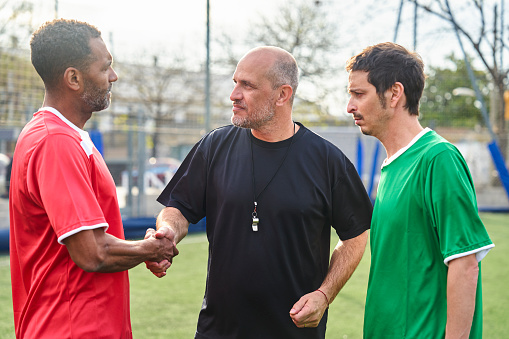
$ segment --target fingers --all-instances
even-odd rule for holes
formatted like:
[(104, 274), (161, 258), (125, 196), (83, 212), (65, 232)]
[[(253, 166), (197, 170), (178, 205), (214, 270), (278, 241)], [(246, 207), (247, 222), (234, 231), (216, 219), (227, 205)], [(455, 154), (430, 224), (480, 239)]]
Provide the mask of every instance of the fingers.
[(144, 239), (147, 239), (152, 236), (155, 236), (156, 232), (153, 228), (148, 228), (146, 231), (146, 233), (144, 237)]
[(161, 278), (165, 276), (166, 274), (167, 269), (172, 265), (171, 261), (165, 260), (164, 260), (160, 262), (155, 262), (147, 261), (145, 262), (146, 266), (146, 268), (150, 270), (156, 277)]
[(173, 258), (179, 254), (179, 252), (176, 246), (175, 237), (175, 232), (170, 227), (164, 226), (157, 231), (152, 228), (147, 229), (145, 239), (153, 238), (150, 240), (157, 242), (155, 254), (156, 252), (158, 254), (150, 259), (155, 261), (146, 261), (146, 267), (156, 276), (160, 278), (166, 275), (166, 271), (171, 265)]
[(300, 328), (309, 327), (317, 327), (328, 305), (326, 305), (320, 298), (320, 296), (323, 300), (323, 296), (314, 292), (305, 295), (298, 300), (293, 306), (289, 313), (292, 320), (296, 326)]
[(175, 233), (172, 229), (167, 226), (164, 226), (155, 231), (153, 228), (148, 228), (145, 235), (144, 239), (146, 239), (152, 236), (156, 238), (157, 239), (167, 238), (171, 241), (174, 241), (175, 237)]
[(291, 316), (292, 315), (296, 315), (297, 314), (302, 310), (306, 303), (306, 300), (303, 296), (300, 300), (295, 303), (290, 311)]
[(155, 234), (155, 237), (159, 239), (165, 237), (171, 240), (172, 241), (174, 241), (175, 237), (175, 233), (171, 228), (167, 226), (162, 226), (164, 227), (159, 228)]
[(169, 240), (172, 244), (172, 257), (176, 256), (180, 253), (179, 252), (176, 246), (175, 237), (175, 232), (170, 227), (164, 226), (157, 230), (157, 231), (154, 235), (156, 239), (161, 239), (165, 238)]
[(171, 262), (167, 260), (163, 260), (160, 262), (147, 261), (145, 262), (147, 269), (148, 269), (152, 271), (154, 273), (160, 273), (165, 271), (171, 266)]

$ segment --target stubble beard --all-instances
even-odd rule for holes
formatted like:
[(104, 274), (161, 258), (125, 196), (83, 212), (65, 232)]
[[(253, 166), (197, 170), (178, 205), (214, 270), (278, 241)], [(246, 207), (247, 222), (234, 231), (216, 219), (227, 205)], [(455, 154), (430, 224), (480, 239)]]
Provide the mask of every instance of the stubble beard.
[(246, 116), (242, 117), (235, 114), (233, 114), (231, 120), (232, 124), (238, 127), (252, 129), (256, 130), (261, 128), (273, 119), (275, 115), (275, 110), (273, 104), (272, 106), (269, 100), (265, 105), (259, 109), (254, 111)]
[[(383, 126), (390, 121), (390, 116), (387, 111), (387, 106), (388, 104), (386, 100), (383, 96), (379, 96), (379, 100), (380, 106), (378, 109), (378, 113), (375, 119), (377, 125), (369, 127), (365, 125), (363, 126), (359, 126), (360, 130), (364, 135), (371, 136), (378, 138), (378, 132), (376, 128), (381, 125)], [(363, 118), (362, 114), (361, 116), (362, 120)], [(369, 121), (368, 124), (369, 126)]]
[(89, 82), (85, 82), (85, 89), (81, 97), (81, 98), (85, 104), (92, 112), (96, 112), (101, 111), (109, 107), (110, 103), (110, 99), (108, 95), (110, 93), (111, 85), (107, 90), (102, 90), (92, 85), (91, 86)]

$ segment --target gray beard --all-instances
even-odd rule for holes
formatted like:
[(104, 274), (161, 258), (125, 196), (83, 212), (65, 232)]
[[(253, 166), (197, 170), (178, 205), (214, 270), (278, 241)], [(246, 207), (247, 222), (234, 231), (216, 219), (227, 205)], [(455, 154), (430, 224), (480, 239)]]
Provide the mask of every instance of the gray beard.
[(110, 101), (108, 97), (109, 89), (105, 91), (102, 91), (87, 84), (86, 83), (84, 92), (81, 96), (81, 98), (86, 105), (94, 112), (102, 111), (108, 107), (110, 103)]
[(239, 117), (234, 114), (231, 119), (232, 124), (238, 127), (245, 128), (253, 129), (257, 130), (264, 126), (265, 124), (273, 119), (275, 115), (275, 111), (273, 107), (268, 103), (265, 107), (253, 112), (252, 115), (245, 117)]

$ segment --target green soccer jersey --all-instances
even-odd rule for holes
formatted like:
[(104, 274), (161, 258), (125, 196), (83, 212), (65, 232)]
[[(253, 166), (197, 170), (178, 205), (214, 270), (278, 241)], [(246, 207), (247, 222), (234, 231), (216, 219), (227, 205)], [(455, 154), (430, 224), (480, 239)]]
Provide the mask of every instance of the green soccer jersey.
[[(444, 338), (448, 304), (446, 299), (448, 263), (451, 259), (475, 253), (479, 262), (493, 245), (479, 217), (473, 183), (466, 162), (456, 147), (429, 129), (425, 129), (404, 149), (387, 161), (382, 169), (372, 220), (370, 237), (371, 253), (371, 264), (364, 319), (364, 339), (385, 338)], [(480, 269), (476, 298), (476, 308), (470, 338), (482, 338), (482, 309), (481, 276)]]

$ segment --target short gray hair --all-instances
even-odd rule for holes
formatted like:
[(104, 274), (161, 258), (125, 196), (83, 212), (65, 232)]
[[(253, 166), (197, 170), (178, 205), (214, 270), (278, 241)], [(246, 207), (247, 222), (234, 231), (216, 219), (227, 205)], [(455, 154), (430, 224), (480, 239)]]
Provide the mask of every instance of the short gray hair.
[(274, 90), (283, 85), (291, 85), (293, 92), (289, 103), (293, 105), (294, 100), (299, 81), (299, 72), (296, 60), (289, 53), (285, 51), (286, 53), (278, 55), (272, 67), (268, 71), (266, 76), (272, 84)]

